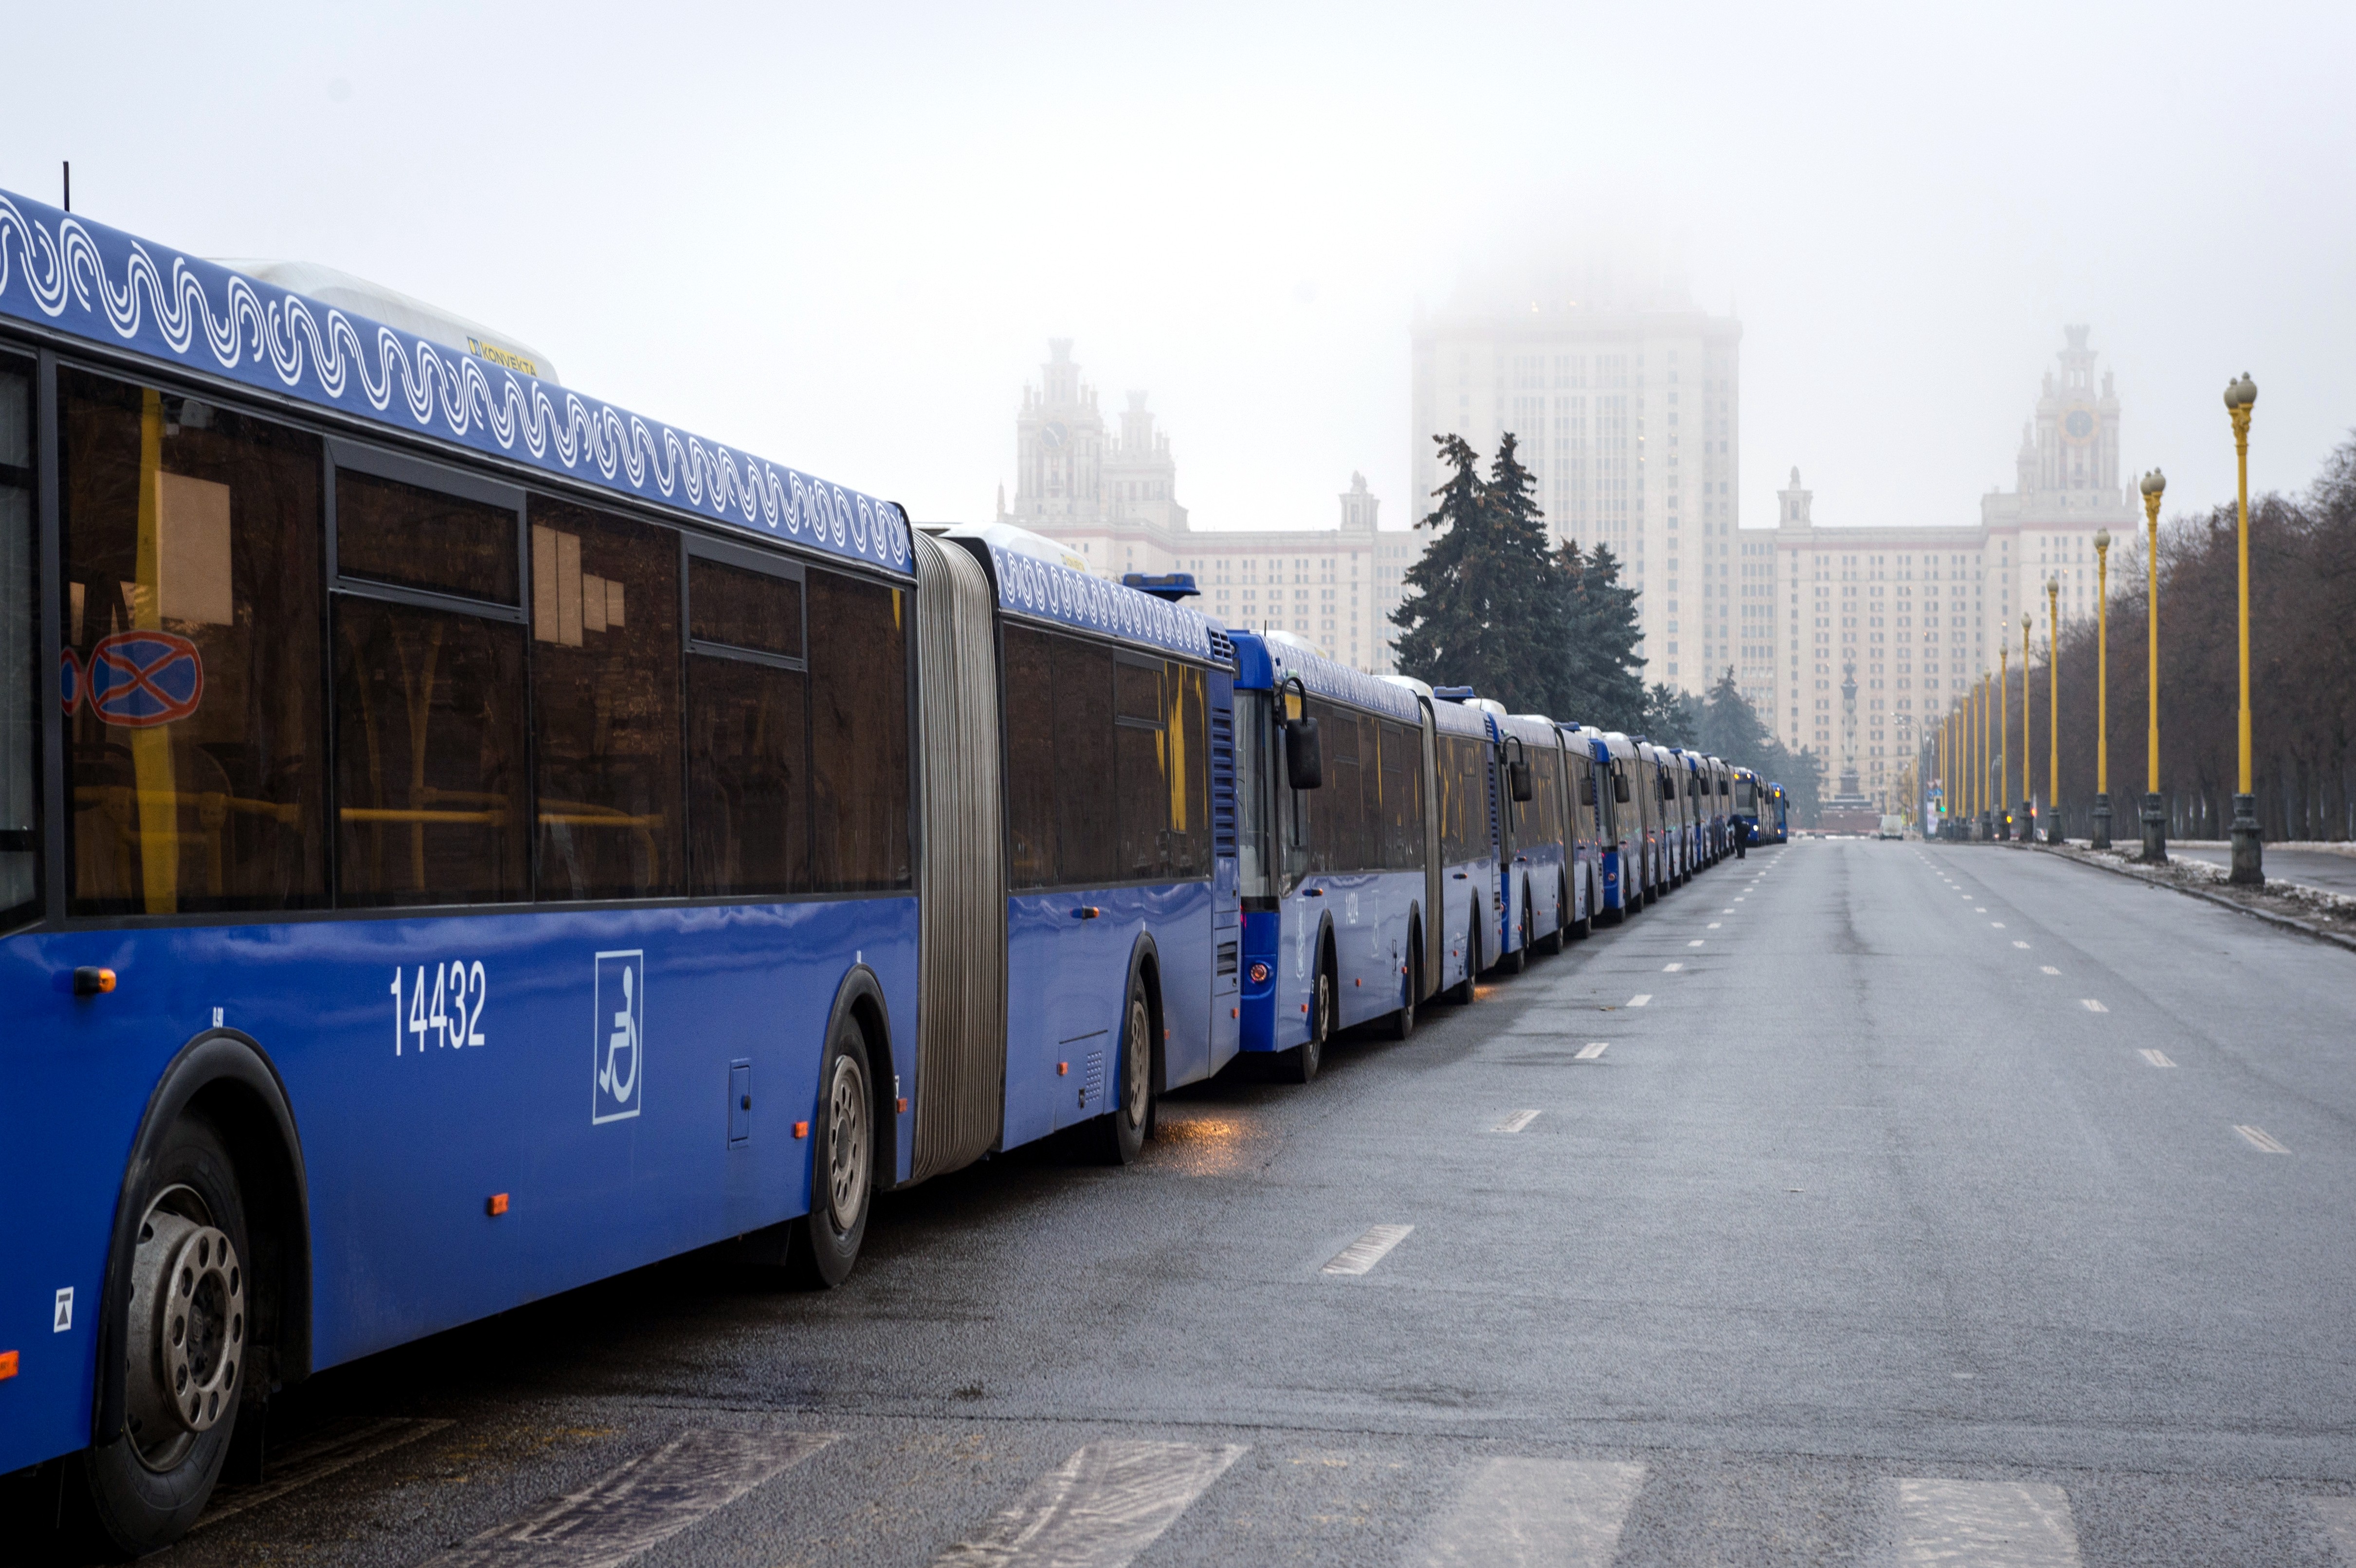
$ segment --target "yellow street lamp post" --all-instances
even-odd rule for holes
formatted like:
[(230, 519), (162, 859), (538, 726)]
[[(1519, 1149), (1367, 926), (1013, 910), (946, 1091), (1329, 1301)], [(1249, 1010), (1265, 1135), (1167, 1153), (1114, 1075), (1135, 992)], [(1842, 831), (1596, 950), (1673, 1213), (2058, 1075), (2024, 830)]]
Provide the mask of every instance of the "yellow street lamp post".
[(2254, 796), (2250, 655), (2249, 524), (2247, 474), (2248, 428), (2257, 389), (2246, 372), (2236, 381), (2228, 384), (2224, 396), (2235, 439), (2238, 474), (2238, 600), (2239, 638), (2238, 785), (2231, 830), (2232, 865), (2229, 880), (2235, 884), (2264, 884), (2261, 829), (2255, 815)]
[(2147, 788), (2141, 810), (2143, 837), (2142, 863), (2152, 864), (2166, 862), (2166, 819), (2159, 795), (2158, 682), (2159, 658), (2157, 581), (2157, 521), (2165, 488), (2165, 476), (2157, 467), (2147, 474), (2139, 484), (2147, 516)]
[(2004, 798), (2009, 784), (2008, 649), (2000, 643), (1996, 694), (1997, 706), (1995, 740), (1996, 767), (1991, 802), (1996, 810), (1997, 827), (1995, 837), (1999, 841), (2009, 841), (2012, 836), (2011, 814), (2004, 808)]
[(2059, 804), (2058, 768), (2058, 574), (2049, 576), (2047, 586), (2049, 604), (2049, 786), (2046, 805), (2050, 822), (2045, 841), (2051, 846), (2063, 842)]
[(2094, 539), (2098, 565), (2097, 788), (2090, 848), (2103, 851), (2111, 848), (2111, 809), (2107, 784), (2107, 560), (2110, 536), (2106, 528), (2098, 530)]
[(1982, 669), (1975, 690), (1976, 754), (1973, 790), (1975, 812), (1979, 827), (1979, 836), (1984, 841), (1994, 837), (1994, 818), (1989, 807), (1988, 782), (1991, 767), (1991, 752), (1988, 717), (1992, 705), (1987, 671)]
[(2021, 615), (2023, 661), (2023, 692), (2020, 830), (2023, 842), (2033, 843), (2038, 836), (2031, 773), (2033, 750), (2030, 728), (2032, 715), (2030, 634), (2033, 624), (2033, 613), (2025, 608)]

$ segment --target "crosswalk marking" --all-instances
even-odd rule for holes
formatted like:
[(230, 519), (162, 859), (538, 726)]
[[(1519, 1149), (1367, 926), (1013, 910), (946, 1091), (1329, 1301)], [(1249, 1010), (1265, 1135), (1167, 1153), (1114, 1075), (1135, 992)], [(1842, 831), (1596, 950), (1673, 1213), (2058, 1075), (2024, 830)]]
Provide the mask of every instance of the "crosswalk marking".
[(935, 1561), (938, 1568), (1122, 1568), (1151, 1544), (1248, 1449), (1242, 1445), (1205, 1445), (1132, 1440), (1110, 1440), (1089, 1444), (1040, 1479), (974, 1536), (951, 1547)]
[(1328, 1275), (1360, 1275), (1367, 1273), (1414, 1230), (1413, 1224), (1378, 1224), (1370, 1227), (1322, 1267), (1322, 1272)]
[(1580, 1061), (1594, 1061), (1602, 1057), (1608, 1048), (1608, 1042), (1591, 1042), (1582, 1047), (1576, 1054), (1574, 1060)]
[(550, 1506), (504, 1522), (460, 1546), (428, 1559), (424, 1568), (616, 1568), (836, 1441), (832, 1434), (755, 1430), (695, 1429), (629, 1461)]
[(1500, 1458), (1489, 1461), (1472, 1477), (1430, 1541), (1420, 1561), (1429, 1568), (1607, 1568), (1616, 1551), (1624, 1520), (1647, 1473), (1643, 1464)]
[(2286, 1147), (2262, 1129), (2254, 1125), (2236, 1125), (2234, 1130), (2254, 1147), (2265, 1153), (2286, 1155), (2290, 1152)]
[(282, 1456), (273, 1456), (268, 1480), (259, 1484), (220, 1488), (191, 1531), (201, 1530), (357, 1464), (453, 1425), (450, 1420), (389, 1417), (363, 1421), (332, 1429)]
[(2077, 1568), (2082, 1562), (2067, 1496), (2061, 1488), (2046, 1484), (1908, 1477), (1898, 1481), (1901, 1536), (1897, 1561), (1906, 1568)]
[(2356, 1565), (2356, 1498), (2336, 1497), (2319, 1497), (2308, 1499), (2310, 1509), (2315, 1512), (2335, 1548), (2341, 1564)]
[(1529, 1125), (1541, 1113), (1536, 1109), (1516, 1110), (1494, 1125), (1493, 1131), (1502, 1134), (1517, 1134)]

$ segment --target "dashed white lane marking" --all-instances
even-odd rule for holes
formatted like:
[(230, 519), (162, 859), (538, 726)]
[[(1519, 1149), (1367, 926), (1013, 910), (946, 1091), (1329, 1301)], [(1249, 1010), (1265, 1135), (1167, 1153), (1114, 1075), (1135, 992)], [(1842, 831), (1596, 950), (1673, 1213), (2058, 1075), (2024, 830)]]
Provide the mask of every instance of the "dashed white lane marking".
[(1513, 1112), (1491, 1129), (1498, 1134), (1516, 1134), (1523, 1130), (1541, 1114), (1538, 1109), (1524, 1109)]
[(2329, 1498), (2309, 1498), (2308, 1501), (2336, 1549), (2342, 1563), (2356, 1564), (2356, 1498), (2333, 1497)]
[(2104, 1013), (2108, 1011), (2107, 1008), (2098, 999), (2091, 998), (2082, 998), (2082, 1006), (2090, 1012), (2096, 1013)]
[[(1723, 922), (1712, 922), (1706, 924), (1706, 929), (1721, 929)], [(1733, 912), (1730, 911), (1726, 912)]]
[(2047, 975), (2059, 976), (2061, 971), (2054, 965), (2040, 965), (2041, 972)]
[(1911, 1568), (2076, 1568), (2082, 1563), (2067, 1496), (2060, 1487), (2023, 1482), (1985, 1482), (1910, 1477), (1898, 1481), (1901, 1535), (1897, 1562)]
[(2164, 1052), (2156, 1049), (2142, 1049), (2139, 1053), (2147, 1063), (2156, 1068), (2173, 1068), (2176, 1064)]
[(1369, 1228), (1323, 1266), (1322, 1272), (1328, 1275), (1365, 1275), (1415, 1229), (1411, 1224), (1377, 1224)]
[(1705, 939), (1693, 939), (1687, 943), (1688, 948), (1697, 948), (1705, 945)]
[(2013, 946), (2018, 949), (2028, 949), (2030, 945), (2028, 942), (2014, 938)]
[(1638, 994), (1631, 997), (1625, 1006), (1632, 1008), (1644, 1007), (1649, 1004), (1652, 997), (1651, 994)]
[(1647, 1468), (1641, 1464), (1515, 1458), (1488, 1460), (1463, 1488), (1449, 1513), (1441, 1520), (1419, 1561), (1427, 1568), (1608, 1568), (1614, 1556), (1627, 1514), (1643, 1486)]
[(2254, 1147), (2263, 1152), (2271, 1154), (2286, 1155), (2290, 1152), (2287, 1147), (2260, 1128), (2253, 1125), (2236, 1125), (2233, 1129)]
[(1608, 1042), (1590, 1042), (1580, 1049), (1576, 1054), (1574, 1060), (1580, 1061), (1593, 1061), (1601, 1058), (1608, 1049)]
[(192, 1533), (335, 1473), (454, 1424), (447, 1419), (382, 1418), (364, 1421), (348, 1427), (335, 1427), (272, 1461), (269, 1479), (262, 1484), (218, 1488), (204, 1514), (191, 1529)]
[(1988, 912), (1985, 907), (1976, 907), (1975, 912), (1983, 913)]
[(617, 1568), (830, 1445), (835, 1435), (800, 1432), (697, 1429), (629, 1461), (555, 1503), (495, 1527), (462, 1545), (428, 1559), (425, 1568)]
[(2006, 928), (2005, 923), (1999, 922), (1991, 922), (1990, 924), (1993, 929), (1997, 929), (2001, 930)]
[(981, 1531), (936, 1558), (937, 1568), (1121, 1568), (1147, 1548), (1245, 1452), (1245, 1445), (1206, 1445), (1109, 1439), (1082, 1447), (1061, 1467), (1036, 1480), (1013, 1505), (997, 1515)]
[(1676, 973), (1682, 971), (1685, 965), (1682, 962), (1672, 962), (1664, 965), (1663, 973)]
[(1730, 914), (1736, 912), (1730, 906), (1722, 910), (1721, 912), (1725, 914)]

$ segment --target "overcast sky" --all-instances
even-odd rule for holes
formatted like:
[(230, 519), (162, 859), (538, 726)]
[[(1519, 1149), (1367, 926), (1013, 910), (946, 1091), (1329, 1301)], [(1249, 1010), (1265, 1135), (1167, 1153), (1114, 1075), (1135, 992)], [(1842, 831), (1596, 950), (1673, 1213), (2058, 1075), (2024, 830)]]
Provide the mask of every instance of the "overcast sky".
[(2125, 462), (2167, 468), (2174, 504), (2230, 499), (2233, 468), (2221, 388), (2245, 368), (2258, 382), (2253, 484), (2301, 489), (2356, 416), (2356, 120), (2346, 86), (2356, 5), (616, 5), (41, 7), (16, 15), (0, 114), (0, 186), (54, 202), (70, 156), (78, 212), (196, 253), (316, 260), (498, 325), (548, 354), (572, 386), (906, 504), (919, 518), (982, 517), (1012, 469), (1012, 415), (1051, 336), (1067, 336), (1110, 412), (1127, 388), (1150, 389), (1197, 526), (1332, 526), (1350, 472), (1365, 472), (1392, 526), (1408, 521), (1408, 333), (1418, 304), (1442, 306), (1463, 278), (1566, 246), (1660, 252), (1688, 279), (1696, 304), (1742, 320), (1740, 518), (1768, 528), (1788, 468), (1802, 468), (1821, 524), (1967, 524), (2011, 460), (2064, 322), (2089, 323), (2123, 401)]

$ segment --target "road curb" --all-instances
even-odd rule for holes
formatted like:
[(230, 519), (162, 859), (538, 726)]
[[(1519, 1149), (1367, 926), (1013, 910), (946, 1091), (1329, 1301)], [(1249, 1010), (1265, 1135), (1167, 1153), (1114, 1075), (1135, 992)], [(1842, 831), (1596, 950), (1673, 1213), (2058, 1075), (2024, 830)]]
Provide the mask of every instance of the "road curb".
[(2199, 899), (2292, 932), (2356, 953), (2356, 939), (2289, 917), (2256, 908), (2206, 891), (2138, 876), (2122, 867), (2115, 867), (2049, 846), (2035, 844), (2025, 847), (2067, 862)]

